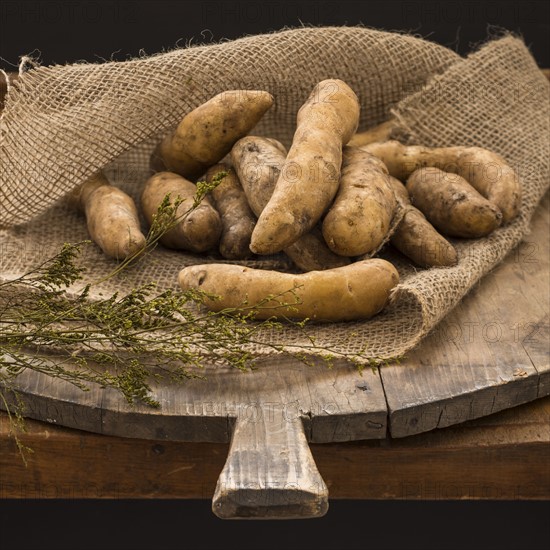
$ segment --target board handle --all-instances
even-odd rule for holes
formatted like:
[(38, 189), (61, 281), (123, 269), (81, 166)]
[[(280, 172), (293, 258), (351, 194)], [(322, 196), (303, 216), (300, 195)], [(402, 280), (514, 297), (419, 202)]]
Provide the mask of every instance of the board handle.
[(285, 409), (270, 409), (267, 413), (254, 418), (248, 418), (241, 413), (237, 416), (227, 460), (218, 480), (212, 504), (213, 512), (219, 517), (225, 519), (302, 519), (324, 516), (328, 509), (328, 489), (317, 468), (307, 442), (301, 417), (285, 414)]

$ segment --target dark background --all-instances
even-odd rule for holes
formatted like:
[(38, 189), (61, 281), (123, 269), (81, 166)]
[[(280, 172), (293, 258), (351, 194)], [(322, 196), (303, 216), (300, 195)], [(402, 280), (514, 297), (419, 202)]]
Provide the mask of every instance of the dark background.
[[(0, 549), (29, 549), (83, 550), (100, 548), (124, 550), (156, 549), (302, 549), (396, 549), (443, 550), (458, 549), (517, 550), (546, 549), (550, 546), (549, 503), (531, 502), (418, 502), (332, 501), (328, 515), (323, 519), (288, 522), (231, 522), (219, 520), (210, 512), (210, 501), (22, 501), (0, 501)], [(124, 60), (142, 53), (150, 54), (184, 45), (191, 40), (195, 44), (277, 30), (284, 26), (358, 24), (389, 30), (407, 30), (465, 54), (502, 28), (521, 34), (541, 67), (550, 67), (550, 3), (535, 1), (480, 2), (476, 1), (422, 2), (418, 0), (354, 2), (348, 0), (287, 3), (275, 0), (226, 2), (219, 0), (188, 2), (161, 0), (154, 2), (124, 0), (120, 2), (75, 0), (42, 2), (3, 0), (0, 4), (0, 66), (5, 70), (16, 70), (20, 55), (30, 54), (45, 65), (83, 60), (98, 62), (104, 59)]]
[(371, 1), (329, 0), (286, 2), (279, 0), (250, 1), (197, 0), (193, 3), (171, 0), (148, 1), (124, 0), (119, 2), (91, 0), (45, 1), (3, 0), (0, 4), (0, 54), (3, 68), (14, 70), (20, 56), (33, 52), (44, 64), (61, 63), (79, 60), (98, 61), (111, 58), (120, 60), (139, 55), (142, 50), (149, 54), (184, 45), (191, 40), (194, 44), (277, 30), (284, 26), (313, 25), (351, 25), (359, 23), (378, 28), (411, 31), (428, 39), (448, 46), (463, 54), (501, 28), (522, 34), (541, 67), (550, 67), (550, 3), (533, 0), (500, 1), (454, 0), (443, 2), (412, 0), (375, 0)]
[(436, 501), (426, 502), (381, 501), (331, 501), (328, 515), (320, 519), (284, 521), (242, 521), (220, 520), (212, 515), (210, 501), (158, 501), (12, 501), (0, 503), (0, 548), (6, 550), (321, 550), (548, 550), (550, 505), (538, 502), (492, 502)]

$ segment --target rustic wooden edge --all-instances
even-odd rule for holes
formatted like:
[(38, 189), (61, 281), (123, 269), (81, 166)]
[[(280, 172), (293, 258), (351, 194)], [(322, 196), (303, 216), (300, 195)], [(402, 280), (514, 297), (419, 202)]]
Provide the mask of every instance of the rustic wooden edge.
[(484, 277), (417, 347), (407, 354), (407, 359), (400, 364), (382, 366), (380, 370), (389, 412), (388, 423), (391, 437), (404, 437), (482, 417), (504, 409), (550, 395), (550, 319), (548, 309), (550, 301), (550, 258), (548, 238), (550, 231), (550, 192), (547, 192), (533, 216), (530, 234), (488, 276)]
[[(548, 472), (548, 457), (550, 449), (550, 398), (545, 398), (456, 426), (404, 438), (325, 444), (311, 444), (311, 450), (316, 464), (330, 492), (330, 498), (431, 500), (440, 499), (550, 499), (550, 476)], [(27, 432), (21, 436), (23, 443), (34, 449), (25, 467), (11, 436), (6, 414), (0, 412), (0, 498), (44, 499), (57, 498), (161, 499), (186, 498), (212, 499), (217, 479), (228, 454), (228, 444), (145, 440), (105, 436), (31, 420), (27, 420)]]
[[(25, 416), (44, 419), (53, 424), (76, 427), (98, 433), (148, 439), (227, 442), (231, 437), (231, 446), (214, 495), (213, 510), (220, 518), (245, 519), (303, 518), (324, 516), (328, 508), (328, 491), (312, 457), (308, 442), (345, 441), (361, 438), (384, 438), (387, 430), (387, 409), (378, 369), (365, 369), (361, 374), (355, 365), (338, 359), (330, 370), (323, 362), (306, 366), (293, 358), (265, 358), (255, 372), (246, 374), (233, 372), (210, 377), (207, 385), (203, 380), (190, 381), (183, 386), (161, 385), (153, 389), (153, 396), (162, 404), (159, 410), (138, 404), (130, 407), (114, 390), (91, 386), (89, 392), (83, 393), (66, 382), (54, 381), (36, 373), (23, 373), (18, 380), (18, 395), (27, 407)], [(221, 403), (225, 406), (212, 409), (209, 405)]]
[[(25, 407), (24, 413), (26, 417), (102, 434), (137, 438), (205, 442), (229, 442), (235, 423), (238, 419), (260, 422), (274, 422), (276, 410), (281, 410), (289, 424), (298, 418), (302, 421), (307, 441), (317, 443), (377, 438), (385, 438), (387, 429), (387, 408), (378, 369), (369, 368), (359, 372), (356, 366), (345, 360), (335, 360), (331, 369), (322, 360), (312, 359), (308, 366), (291, 357), (277, 356), (257, 359), (255, 372), (225, 372), (217, 375), (214, 370), (206, 374), (208, 380), (190, 380), (181, 385), (173, 383), (153, 385), (151, 396), (160, 402), (158, 410), (142, 403), (127, 404), (116, 390), (90, 383), (88, 392), (83, 392), (68, 382), (51, 378), (37, 372), (24, 372), (15, 379), (13, 385)], [(6, 396), (9, 405), (15, 405), (15, 396), (9, 392)], [(262, 401), (258, 399), (261, 391)]]

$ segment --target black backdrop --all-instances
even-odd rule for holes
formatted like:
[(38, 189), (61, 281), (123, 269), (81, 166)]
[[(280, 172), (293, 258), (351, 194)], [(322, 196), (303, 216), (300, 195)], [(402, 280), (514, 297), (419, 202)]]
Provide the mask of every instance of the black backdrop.
[(411, 0), (375, 0), (371, 1), (329, 0), (286, 2), (279, 0), (249, 1), (197, 0), (193, 3), (174, 0), (143, 1), (135, 0), (108, 1), (88, 0), (47, 1), (3, 0), (0, 4), (0, 53), (3, 69), (14, 69), (20, 56), (33, 52), (44, 64), (63, 63), (82, 59), (93, 61), (111, 58), (121, 60), (138, 55), (141, 49), (150, 54), (192, 40), (194, 44), (224, 38), (236, 38), (246, 33), (259, 33), (302, 24), (323, 25), (362, 24), (389, 30), (408, 30), (450, 47), (465, 55), (473, 45), (486, 39), (488, 34), (499, 27), (521, 33), (532, 50), (540, 66), (550, 67), (550, 3), (532, 0), (482, 2), (470, 0), (453, 0), (446, 2)]
[[(328, 515), (323, 519), (291, 522), (223, 522), (212, 515), (209, 501), (6, 501), (0, 502), (0, 549), (29, 549), (83, 550), (99, 548), (126, 550), (157, 549), (306, 549), (463, 549), (547, 549), (550, 544), (550, 528), (546, 517), (550, 510), (548, 503), (524, 502), (410, 502), (332, 501)], [(314, 2), (283, 2), (279, 0), (224, 2), (220, 0), (198, 0), (194, 3), (169, 0), (153, 2), (126, 0), (120, 2), (71, 0), (46, 2), (3, 0), (0, 4), (0, 66), (5, 70), (16, 70), (20, 55), (30, 54), (45, 64), (73, 62), (77, 60), (126, 59), (144, 52), (155, 53), (191, 41), (196, 44), (303, 24), (321, 25), (362, 24), (389, 30), (409, 30), (464, 54), (500, 27), (522, 34), (541, 67), (550, 67), (550, 3), (534, 1), (501, 2), (392, 0), (365, 2), (322, 0)]]

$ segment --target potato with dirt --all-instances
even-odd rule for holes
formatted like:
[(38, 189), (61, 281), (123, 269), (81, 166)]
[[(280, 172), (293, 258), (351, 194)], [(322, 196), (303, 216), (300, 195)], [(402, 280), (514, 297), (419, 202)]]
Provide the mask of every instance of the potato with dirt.
[(274, 139), (256, 136), (246, 136), (235, 143), (230, 154), (231, 161), (240, 181), (250, 206), (255, 215), (259, 217), (272, 196), (278, 177), (286, 159), (287, 151), (283, 144)]
[(170, 204), (175, 205), (177, 200), (181, 201), (176, 210), (176, 224), (160, 237), (160, 241), (165, 247), (200, 253), (208, 251), (217, 247), (222, 231), (222, 223), (218, 213), (209, 201), (208, 197), (204, 197), (198, 206), (194, 207), (197, 188), (193, 183), (173, 172), (159, 172), (148, 179), (141, 196), (141, 206), (147, 222), (151, 225), (166, 196), (170, 195)]
[(214, 312), (229, 309), (243, 313), (254, 311), (256, 319), (309, 319), (319, 322), (336, 322), (368, 319), (380, 312), (389, 301), (391, 291), (399, 283), (399, 275), (392, 264), (382, 259), (370, 259), (353, 263), (347, 266), (321, 271), (313, 271), (301, 274), (292, 274), (225, 264), (207, 264), (187, 267), (180, 271), (178, 281), (182, 290), (197, 289), (215, 295), (217, 299), (205, 298), (205, 306)]
[(220, 215), (222, 224), (222, 231), (219, 246), (220, 253), (225, 259), (236, 260), (249, 258), (252, 254), (249, 247), (252, 233), (256, 219), (249, 206), (247, 198), (236, 174), (233, 168), (226, 164), (217, 164), (206, 172), (205, 179), (207, 183), (212, 183), (215, 176), (221, 173), (226, 173), (222, 180), (210, 193), (215, 207)]
[(74, 190), (70, 195), (68, 200), (71, 205), (85, 214), (89, 235), (108, 257), (119, 260), (124, 260), (136, 255), (146, 247), (146, 239), (141, 231), (138, 213), (134, 202), (131, 197), (115, 186), (111, 185), (103, 173), (98, 172)]
[[(255, 215), (259, 217), (272, 196), (278, 178), (286, 157), (286, 150), (282, 144), (275, 139), (253, 136), (247, 136), (236, 143), (231, 152), (231, 159), (251, 208)], [(298, 268), (304, 271), (322, 270), (346, 265), (350, 263), (349, 259), (337, 255), (329, 249), (323, 239), (320, 229), (314, 227), (311, 231), (302, 236), (283, 250), (293, 261)]]
[(405, 211), (402, 217), (390, 239), (391, 244), (420, 267), (447, 267), (455, 265), (458, 261), (456, 249), (430, 224), (422, 212), (410, 204), (409, 195), (404, 185), (397, 179), (390, 176), (388, 180), (400, 205)]
[(352, 257), (370, 253), (378, 249), (383, 242), (389, 230), (397, 205), (394, 193), (388, 181), (388, 171), (382, 161), (357, 147), (343, 147), (343, 159), (339, 189), (334, 201), (322, 223), (323, 236), (329, 248), (335, 253), (343, 256)]
[(413, 205), (421, 211), (435, 228), (444, 234), (451, 236), (467, 238), (478, 238), (486, 236), (499, 227), (502, 221), (502, 213), (494, 204), (486, 199), (479, 193), (462, 177), (452, 173), (448, 173), (433, 167), (416, 169), (407, 180), (406, 187)]
[(203, 175), (208, 168), (219, 162), (229, 152), (236, 141), (250, 132), (273, 103), (273, 96), (266, 91), (248, 90), (231, 90), (219, 94), (192, 111), (183, 118), (175, 130), (164, 138), (152, 154), (151, 165), (154, 171), (169, 171), (174, 172), (192, 181)]
[(432, 148), (421, 146), (406, 146), (396, 140), (364, 145), (362, 149), (380, 158), (387, 166), (390, 174), (403, 182), (417, 169), (421, 167), (435, 167), (447, 172), (455, 173), (463, 178), (483, 196), (501, 210), (503, 224), (511, 221), (518, 215), (521, 204), (522, 192), (521, 182), (516, 173), (501, 156), (494, 152), (480, 147), (467, 147), (463, 146)]
[(511, 166), (499, 155), (489, 150), (478, 147), (467, 147), (458, 156), (456, 170), (450, 170), (461, 176), (467, 181), (483, 196), (498, 207), (502, 213), (502, 222), (506, 223), (514, 219), (518, 214), (520, 209), (522, 196), (522, 186), (519, 178)]
[(297, 127), (292, 144), (278, 179), (272, 196), (259, 218), (252, 236), (251, 250), (258, 254), (272, 254), (280, 251), (292, 244), (315, 226), (331, 204), (338, 189), (342, 159), (342, 146), (349, 141), (357, 129), (359, 118), (359, 101), (353, 90), (342, 80), (329, 79), (319, 83), (299, 110), (297, 117)]

